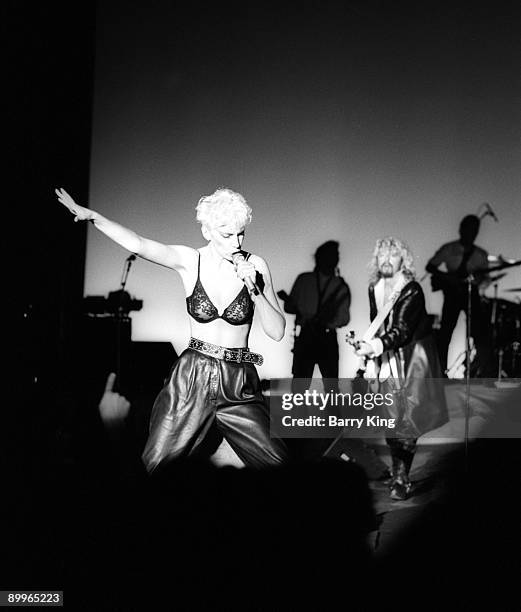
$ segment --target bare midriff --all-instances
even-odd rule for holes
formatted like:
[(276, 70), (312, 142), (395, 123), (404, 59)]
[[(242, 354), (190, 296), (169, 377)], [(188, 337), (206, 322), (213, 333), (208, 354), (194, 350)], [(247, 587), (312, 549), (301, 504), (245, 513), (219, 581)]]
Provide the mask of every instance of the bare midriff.
[(217, 319), (208, 323), (200, 323), (193, 320), (190, 316), (190, 322), (191, 336), (200, 340), (224, 347), (229, 348), (243, 348), (248, 346), (248, 340), (251, 327), (250, 323), (243, 325), (233, 326), (221, 319)]

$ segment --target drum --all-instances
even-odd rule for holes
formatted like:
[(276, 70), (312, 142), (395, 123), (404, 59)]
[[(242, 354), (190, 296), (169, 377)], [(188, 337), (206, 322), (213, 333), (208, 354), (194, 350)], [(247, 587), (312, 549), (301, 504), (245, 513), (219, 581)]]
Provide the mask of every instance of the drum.
[(521, 303), (517, 303), (509, 300), (494, 298), (487, 298), (481, 298), (481, 305), (483, 320), (487, 320), (490, 326), (494, 348), (506, 348), (511, 346), (515, 342), (519, 343), (521, 340)]
[(507, 378), (521, 378), (521, 343), (515, 341), (505, 347), (505, 349), (498, 350), (499, 356), (499, 360), (501, 365), (500, 369), (503, 375), (506, 375)]

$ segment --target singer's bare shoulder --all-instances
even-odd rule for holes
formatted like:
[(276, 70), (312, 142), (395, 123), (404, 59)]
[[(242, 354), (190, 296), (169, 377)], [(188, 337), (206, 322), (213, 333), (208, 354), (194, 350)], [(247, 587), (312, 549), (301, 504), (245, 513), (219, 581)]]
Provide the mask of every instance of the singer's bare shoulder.
[(172, 250), (176, 252), (180, 257), (190, 260), (192, 260), (198, 256), (198, 250), (192, 247), (186, 245), (176, 244), (170, 244), (166, 246)]
[(153, 262), (175, 270), (188, 269), (197, 261), (197, 251), (190, 247), (183, 245), (167, 245), (148, 239), (140, 237), (140, 248), (137, 254), (143, 258)]
[(194, 265), (197, 265), (199, 255), (199, 251), (197, 249), (184, 245), (166, 245), (170, 250), (177, 260), (178, 267), (188, 269)]

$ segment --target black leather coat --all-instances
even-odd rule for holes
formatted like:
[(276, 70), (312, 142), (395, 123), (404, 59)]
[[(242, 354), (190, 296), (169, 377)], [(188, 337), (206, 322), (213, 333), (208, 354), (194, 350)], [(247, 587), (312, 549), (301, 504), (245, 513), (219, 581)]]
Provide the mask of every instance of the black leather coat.
[[(384, 324), (385, 330), (376, 335), (383, 343), (384, 351), (393, 351), (399, 368), (399, 374), (406, 392), (407, 401), (400, 415), (400, 426), (396, 432), (397, 436), (417, 437), (442, 425), (447, 422), (448, 416), (440, 366), (429, 318), (426, 311), (423, 290), (417, 281), (410, 281), (403, 288)], [(369, 288), (370, 315), (372, 321), (376, 316), (377, 310), (373, 284)]]
[[(424, 293), (418, 282), (410, 281), (403, 288), (390, 314), (385, 321), (386, 332), (378, 336), (383, 343), (384, 351), (400, 349), (431, 334), (430, 322), (426, 311)], [(377, 314), (377, 310), (373, 284), (369, 286), (370, 318), (372, 322)]]

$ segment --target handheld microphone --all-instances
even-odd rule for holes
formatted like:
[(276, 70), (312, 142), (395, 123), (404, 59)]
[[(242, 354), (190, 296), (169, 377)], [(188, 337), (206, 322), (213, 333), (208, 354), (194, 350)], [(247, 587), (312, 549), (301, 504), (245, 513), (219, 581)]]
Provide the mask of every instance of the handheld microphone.
[(490, 204), (485, 202), (485, 204), (488, 214), (496, 221), (494, 222), (498, 222), (498, 218), (492, 208)]
[[(243, 281), (250, 292), (255, 295), (259, 295), (259, 290), (253, 280), (249, 277), (244, 277)], [(232, 254), (232, 260), (233, 264), (237, 267), (240, 262), (245, 261), (245, 258), (243, 254), (239, 252)]]
[(135, 254), (131, 254), (127, 259), (127, 261), (131, 262), (135, 260), (137, 256)]

